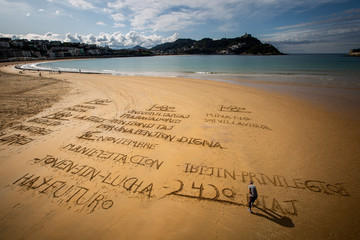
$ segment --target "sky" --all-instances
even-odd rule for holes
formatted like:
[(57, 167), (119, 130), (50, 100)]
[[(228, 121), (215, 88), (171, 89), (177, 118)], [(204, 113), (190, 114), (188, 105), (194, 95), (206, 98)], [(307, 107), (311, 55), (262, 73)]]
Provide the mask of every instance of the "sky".
[(6, 0), (0, 0), (0, 37), (7, 37), (25, 39), (42, 39), (89, 43), (116, 48), (130, 48), (137, 45), (149, 48), (162, 43), (173, 41), (180, 38), (189, 38), (197, 40), (204, 38), (210, 38), (217, 39), (238, 37), (248, 33), (265, 43), (271, 43), (281, 51), (285, 53), (345, 53), (354, 48), (360, 48), (360, 0), (7, 0)]

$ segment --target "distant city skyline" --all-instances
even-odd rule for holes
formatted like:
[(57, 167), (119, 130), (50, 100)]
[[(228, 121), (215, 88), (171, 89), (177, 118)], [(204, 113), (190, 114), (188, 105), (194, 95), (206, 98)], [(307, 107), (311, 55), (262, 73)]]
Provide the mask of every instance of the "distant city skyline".
[(179, 38), (191, 38), (197, 40), (207, 37), (215, 39), (239, 37), (248, 32), (263, 42), (271, 43), (281, 51), (285, 53), (344, 53), (354, 48), (360, 48), (360, 0), (223, 0), (219, 1), (197, 0), (168, 1), (164, 0), (28, 0), (0, 0), (0, 37), (55, 40), (77, 42), (81, 42), (103, 46), (107, 45), (113, 48), (130, 48), (137, 45), (149, 48), (165, 42), (174, 41)]

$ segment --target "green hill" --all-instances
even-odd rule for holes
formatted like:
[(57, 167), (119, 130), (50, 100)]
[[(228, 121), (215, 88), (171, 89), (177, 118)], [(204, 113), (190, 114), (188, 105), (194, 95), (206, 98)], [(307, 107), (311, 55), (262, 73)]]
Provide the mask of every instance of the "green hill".
[(253, 55), (279, 55), (283, 54), (280, 51), (270, 44), (264, 44), (258, 39), (253, 37), (249, 34), (245, 34), (244, 36), (236, 38), (230, 39), (225, 38), (218, 40), (214, 40), (209, 38), (205, 38), (198, 41), (190, 39), (179, 39), (173, 42), (161, 44), (154, 47), (150, 50), (155, 54), (163, 55), (172, 54), (178, 55), (185, 54), (222, 54)]

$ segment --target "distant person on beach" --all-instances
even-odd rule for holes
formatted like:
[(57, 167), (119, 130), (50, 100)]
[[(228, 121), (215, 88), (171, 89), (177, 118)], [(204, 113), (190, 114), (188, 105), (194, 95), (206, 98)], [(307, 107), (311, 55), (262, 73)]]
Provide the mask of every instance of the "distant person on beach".
[(251, 208), (253, 204), (257, 198), (258, 194), (257, 195), (257, 190), (255, 186), (251, 180), (249, 183), (248, 189), (249, 193), (249, 206), (248, 210), (251, 214), (252, 213)]

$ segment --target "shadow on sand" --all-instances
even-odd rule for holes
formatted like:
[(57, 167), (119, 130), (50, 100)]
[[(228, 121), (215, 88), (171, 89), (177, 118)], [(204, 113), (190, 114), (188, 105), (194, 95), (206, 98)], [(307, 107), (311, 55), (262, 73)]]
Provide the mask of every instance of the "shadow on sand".
[[(265, 218), (269, 220), (282, 226), (292, 228), (295, 226), (290, 218), (286, 217), (287, 216), (282, 216), (268, 209), (266, 210), (260, 208), (256, 206), (252, 206), (259, 210), (263, 212), (263, 213), (254, 213), (253, 211), (253, 215), (254, 215)], [(264, 212), (266, 214), (263, 214)]]

